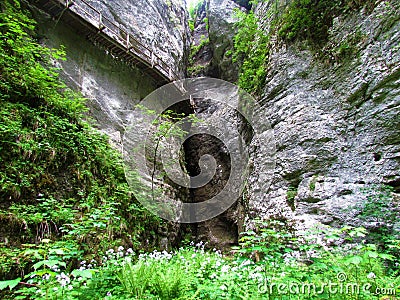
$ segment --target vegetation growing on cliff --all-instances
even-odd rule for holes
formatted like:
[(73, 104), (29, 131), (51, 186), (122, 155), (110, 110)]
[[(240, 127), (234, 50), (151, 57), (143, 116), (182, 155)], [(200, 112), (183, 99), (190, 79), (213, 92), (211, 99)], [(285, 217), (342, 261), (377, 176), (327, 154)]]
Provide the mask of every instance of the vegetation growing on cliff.
[[(237, 24), (238, 31), (234, 39), (233, 59), (241, 64), (238, 85), (254, 95), (259, 95), (264, 84), (268, 66), (268, 59), (271, 48), (270, 40), (274, 38), (275, 44), (284, 43), (288, 44), (296, 42), (300, 42), (309, 46), (317, 54), (332, 55), (338, 58), (345, 58), (350, 55), (355, 55), (357, 51), (355, 44), (360, 40), (360, 33), (356, 32), (354, 37), (350, 37), (342, 44), (330, 50), (326, 49), (322, 52), (323, 46), (328, 42), (329, 30), (332, 26), (334, 18), (345, 13), (353, 11), (359, 11), (364, 8), (368, 11), (372, 11), (376, 2), (371, 0), (366, 1), (348, 0), (344, 1), (318, 0), (292, 0), (285, 6), (279, 6), (277, 1), (271, 5), (266, 16), (257, 16), (252, 9), (247, 13), (240, 11), (236, 13), (239, 20)], [(261, 25), (267, 20), (269, 25), (267, 30)], [(324, 53), (328, 51), (333, 53)]]
[(372, 10), (376, 1), (368, 0), (367, 1), (351, 0), (342, 1), (336, 0), (294, 0), (286, 7), (284, 13), (274, 21), (279, 38), (289, 42), (303, 39), (315, 45), (322, 45), (327, 42), (329, 29), (332, 25), (333, 21), (335, 17), (351, 10), (358, 10), (365, 6), (367, 10)]
[[(63, 49), (49, 49), (39, 44), (34, 38), (34, 23), (17, 1), (9, 0), (1, 2), (0, 23), (0, 217), (1, 226), (0, 267), (0, 296), (4, 299), (267, 299), (319, 298), (334, 299), (383, 299), (398, 294), (400, 284), (398, 270), (400, 243), (394, 233), (382, 248), (368, 243), (365, 229), (346, 227), (341, 229), (317, 228), (317, 232), (295, 233), (291, 226), (278, 220), (257, 222), (253, 229), (241, 234), (240, 245), (223, 255), (219, 250), (205, 251), (202, 243), (191, 245), (170, 252), (162, 251), (144, 252), (153, 248), (160, 220), (151, 215), (137, 203), (126, 184), (120, 155), (110, 147), (105, 136), (98, 133), (83, 119), (85, 111), (84, 98), (69, 90), (58, 78), (53, 62), (64, 57)], [(363, 205), (363, 214), (368, 217), (381, 218), (375, 212), (376, 208), (386, 209), (389, 192)], [(260, 67), (266, 60), (253, 59), (252, 63)], [(166, 135), (170, 128), (161, 128), (160, 135)], [(294, 200), (294, 190), (288, 195), (288, 200)], [(252, 26), (255, 38), (260, 33)], [(248, 75), (253, 81), (258, 75)], [(248, 53), (244, 47), (243, 55)]]
[(236, 24), (238, 31), (234, 38), (234, 50), (232, 59), (241, 65), (238, 83), (240, 87), (253, 94), (260, 94), (262, 88), (265, 82), (267, 71), (267, 66), (269, 51), (269, 36), (267, 35), (259, 28), (258, 19), (252, 10), (248, 13), (237, 11), (236, 16), (239, 20)]
[(42, 260), (42, 267), (72, 268), (83, 257), (97, 258), (103, 250), (114, 244), (125, 244), (136, 248), (145, 239), (153, 240), (152, 233), (161, 222), (140, 207), (131, 194), (126, 182), (120, 154), (109, 145), (106, 137), (93, 129), (83, 118), (85, 112), (84, 99), (78, 94), (68, 89), (59, 79), (53, 64), (57, 59), (65, 59), (64, 49), (48, 49), (35, 41), (35, 23), (17, 1), (6, 1), (1, 3), (0, 20), (0, 170), (0, 185), (1, 259), (0, 279), (8, 279), (26, 274), (30, 270), (39, 268), (37, 264)]

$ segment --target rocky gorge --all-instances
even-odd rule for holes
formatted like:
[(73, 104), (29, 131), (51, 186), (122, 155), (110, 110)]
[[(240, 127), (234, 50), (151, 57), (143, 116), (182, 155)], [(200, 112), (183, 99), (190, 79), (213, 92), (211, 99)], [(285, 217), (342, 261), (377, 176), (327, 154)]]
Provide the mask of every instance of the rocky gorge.
[[(375, 222), (366, 223), (357, 218), (363, 202), (368, 196), (367, 187), (383, 184), (391, 186), (397, 191), (399, 179), (398, 107), (399, 103), (398, 86), (399, 58), (398, 5), (389, 1), (377, 2), (372, 11), (363, 8), (335, 17), (329, 29), (328, 38), (319, 55), (301, 42), (282, 44), (272, 33), (268, 61), (265, 65), (266, 75), (258, 100), (265, 111), (265, 119), (272, 123), (276, 144), (276, 167), (272, 178), (266, 178), (261, 167), (269, 158), (262, 144), (252, 152), (252, 170), (248, 178), (247, 188), (241, 200), (225, 214), (203, 224), (194, 225), (184, 231), (195, 232), (199, 240), (206, 240), (215, 246), (235, 244), (245, 224), (250, 225), (253, 218), (282, 218), (296, 221), (299, 227), (310, 227), (317, 223), (339, 226), (344, 224), (371, 226), (389, 226)], [(247, 12), (251, 6), (248, 2), (212, 0), (200, 3), (195, 11), (193, 32), (188, 27), (188, 14), (181, 2), (133, 4), (125, 1), (112, 3), (92, 1), (93, 6), (135, 35), (170, 65), (184, 78), (189, 63), (189, 76), (208, 76), (222, 79), (235, 83), (240, 75), (240, 61), (233, 62), (232, 55), (238, 19), (236, 11)], [(62, 64), (63, 76), (73, 87), (79, 89), (89, 100), (90, 114), (97, 122), (100, 129), (108, 134), (116, 145), (120, 144), (124, 129), (134, 105), (158, 86), (141, 70), (129, 67), (78, 36), (65, 25), (50, 21), (41, 22), (46, 42), (52, 46), (66, 45), (69, 60)], [(221, 179), (215, 178), (215, 183), (191, 192), (180, 192), (184, 201), (201, 201), (213, 194), (229, 175), (229, 163), (220, 144), (203, 136), (186, 141), (185, 154), (188, 169), (195, 170), (199, 155), (207, 152), (223, 162)], [(273, 11), (284, 11), (289, 4), (276, 1), (267, 1), (252, 5), (255, 15), (261, 20), (260, 27), (267, 34), (275, 17)], [(206, 101), (198, 101), (194, 113), (205, 118), (232, 118)], [(271, 184), (268, 191), (259, 192), (259, 181), (270, 180)], [(397, 228), (399, 223), (389, 225)], [(243, 127), (239, 120), (238, 127)]]
[(179, 0), (3, 0), (0, 7), (0, 299), (320, 299), (395, 299), (400, 290), (399, 264), (400, 234), (400, 134), (399, 106), (400, 102), (400, 4), (394, 0), (262, 0), (201, 0), (194, 4)]
[[(398, 189), (399, 164), (398, 151), (399, 97), (398, 90), (399, 76), (398, 17), (399, 7), (394, 2), (378, 2), (372, 11), (364, 9), (335, 17), (330, 28), (327, 40), (318, 54), (303, 42), (281, 43), (276, 33), (271, 36), (269, 57), (266, 66), (266, 78), (259, 96), (259, 101), (266, 112), (265, 119), (270, 121), (275, 134), (276, 148), (276, 167), (269, 190), (261, 196), (256, 194), (261, 174), (257, 166), (263, 165), (265, 157), (262, 146), (253, 153), (254, 166), (248, 180), (248, 190), (246, 195), (248, 218), (263, 217), (283, 217), (296, 220), (300, 227), (309, 227), (318, 222), (336, 226), (346, 224), (357, 226), (362, 225), (372, 228), (378, 226), (392, 226), (398, 229), (399, 223), (383, 224), (375, 221), (365, 222), (356, 217), (361, 213), (360, 208), (368, 197), (368, 187), (384, 184), (393, 186), (395, 194)], [(233, 48), (233, 39), (225, 37), (235, 35), (235, 9), (246, 10), (233, 1), (210, 1), (203, 9), (207, 14), (209, 43), (204, 49), (195, 55), (196, 66), (204, 65), (202, 74), (212, 76), (216, 74), (227, 80), (234, 78), (231, 71), (237, 69), (229, 54)], [(253, 7), (256, 16), (263, 20), (260, 26), (268, 33), (274, 18), (274, 10), (283, 11), (288, 4), (277, 1), (266, 1)], [(205, 63), (201, 58), (211, 53), (215, 54)], [(343, 49), (349, 50), (350, 54), (344, 55)], [(383, 15), (392, 15), (389, 21)], [(194, 35), (199, 34), (195, 25)], [(197, 28), (205, 27), (200, 23)]]

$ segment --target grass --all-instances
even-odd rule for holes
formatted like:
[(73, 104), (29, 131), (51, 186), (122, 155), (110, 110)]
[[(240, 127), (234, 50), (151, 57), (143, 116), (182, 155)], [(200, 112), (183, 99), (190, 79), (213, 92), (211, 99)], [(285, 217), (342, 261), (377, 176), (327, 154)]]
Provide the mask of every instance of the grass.
[[(275, 230), (276, 222), (243, 235), (241, 245), (232, 252), (224, 254), (217, 250), (204, 250), (204, 243), (192, 244), (171, 252), (136, 253), (131, 249), (126, 250), (122, 247), (107, 250), (102, 257), (101, 261), (81, 262), (79, 269), (68, 270), (61, 266), (59, 270), (54, 272), (45, 269), (28, 274), (26, 285), (14, 291), (13, 297), (28, 297), (32, 299), (40, 299), (46, 297), (50, 299), (157, 299), (294, 299), (323, 299), (381, 299), (382, 294), (393, 296), (400, 292), (400, 281), (398, 267), (388, 268), (388, 264), (396, 262), (399, 258), (382, 252), (374, 245), (362, 241), (366, 233), (365, 229), (348, 227), (337, 229), (325, 227), (295, 235)], [(342, 240), (348, 240), (350, 244), (334, 245)], [(397, 240), (390, 246), (400, 248), (400, 244)], [(258, 253), (260, 259), (254, 259), (254, 253)], [(268, 223), (259, 223), (263, 226)]]

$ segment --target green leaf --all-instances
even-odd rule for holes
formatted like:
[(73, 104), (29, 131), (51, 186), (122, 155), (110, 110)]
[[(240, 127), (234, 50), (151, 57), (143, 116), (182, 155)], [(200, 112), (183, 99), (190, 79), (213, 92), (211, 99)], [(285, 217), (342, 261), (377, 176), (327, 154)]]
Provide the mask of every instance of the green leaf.
[(14, 287), (18, 285), (21, 280), (21, 278), (16, 278), (18, 279), (4, 281), (0, 281), (0, 290), (2, 290), (8, 287), (9, 287), (11, 291)]
[(389, 260), (393, 261), (391, 260), (394, 260), (395, 257), (391, 255), (382, 253), (378, 255), (380, 256), (379, 257), (383, 259)]
[(67, 253), (62, 249), (52, 249), (48, 252), (53, 253), (59, 255), (63, 255)]
[(73, 275), (75, 277), (89, 278), (92, 278), (94, 271), (95, 270), (75, 270), (73, 271), (72, 271), (71, 275)]
[(366, 251), (365, 254), (367, 256), (370, 258), (376, 258), (378, 257), (378, 253), (373, 251)]
[(42, 266), (45, 265), (50, 268), (55, 266), (59, 266), (66, 267), (66, 263), (61, 261), (55, 260), (43, 260), (33, 265), (33, 268), (36, 270)]
[(44, 270), (35, 271), (26, 275), (25, 278), (29, 278), (30, 276), (35, 275), (40, 277), (44, 275), (49, 274), (51, 276), (55, 276), (57, 273), (53, 271), (52, 271), (49, 269), (42, 269)]
[(36, 270), (42, 266), (43, 264), (44, 266), (44, 261), (41, 261), (33, 265), (33, 268)]
[(349, 258), (344, 262), (347, 264), (352, 264), (357, 265), (361, 263), (362, 261), (362, 257), (358, 256), (353, 256)]

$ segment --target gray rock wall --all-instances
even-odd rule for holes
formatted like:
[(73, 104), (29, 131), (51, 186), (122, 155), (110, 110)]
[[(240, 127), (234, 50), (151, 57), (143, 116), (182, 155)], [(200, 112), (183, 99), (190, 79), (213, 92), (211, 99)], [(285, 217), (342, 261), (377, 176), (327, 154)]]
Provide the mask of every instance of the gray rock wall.
[(238, 4), (231, 0), (209, 0), (208, 12), (209, 34), (210, 42), (213, 54), (213, 58), (210, 66), (215, 70), (215, 74), (217, 74), (218, 78), (231, 82), (236, 82), (238, 75), (238, 68), (237, 64), (233, 63), (232, 60), (233, 38), (236, 32), (236, 28), (235, 25), (238, 20), (235, 16), (235, 10), (242, 9)]
[(73, 89), (80, 91), (87, 100), (87, 105), (89, 109), (88, 115), (95, 121), (95, 126), (109, 135), (112, 141), (119, 147), (124, 130), (124, 126), (127, 124), (130, 110), (143, 98), (157, 87), (156, 82), (141, 70), (129, 67), (124, 62), (118, 61), (91, 43), (61, 22), (56, 22), (39, 13), (39, 29), (42, 36), (41, 42), (56, 48), (65, 47), (67, 61), (62, 61), (59, 65), (61, 78)]
[[(134, 106), (160, 85), (151, 76), (147, 75), (145, 70), (130, 66), (110, 55), (105, 51), (89, 42), (85, 37), (80, 35), (61, 20), (53, 20), (45, 13), (31, 6), (34, 16), (38, 22), (40, 41), (50, 47), (58, 48), (64, 45), (66, 52), (66, 61), (57, 62), (61, 77), (72, 89), (80, 91), (87, 100), (88, 112), (88, 118), (93, 120), (94, 126), (108, 135), (115, 146), (121, 149), (125, 127), (129, 122)], [(106, 16), (137, 37), (146, 46), (153, 49), (165, 62), (174, 67), (177, 73), (183, 78), (185, 72), (189, 40), (187, 18), (187, 14), (182, 2), (173, 0), (169, 1), (160, 0), (152, 1), (140, 0), (142, 1), (91, 1), (92, 5)], [(165, 225), (151, 242), (165, 249), (176, 242), (179, 224), (165, 223)], [(186, 191), (175, 189), (168, 181), (163, 184), (165, 192), (183, 198), (187, 197)]]
[(177, 74), (183, 76), (186, 68), (187, 52), (190, 42), (187, 17), (188, 16), (183, 0), (115, 0), (111, 1), (107, 0), (92, 0), (88, 1), (105, 16), (112, 20), (131, 33), (145, 45), (153, 50), (162, 60), (175, 69)]
[(199, 76), (205, 76), (217, 78), (232, 82), (236, 82), (238, 75), (238, 68), (237, 64), (232, 62), (233, 38), (237, 30), (235, 25), (238, 20), (235, 16), (235, 11), (241, 9), (245, 9), (238, 4), (231, 0), (205, 0), (196, 15), (195, 26), (192, 41), (193, 45), (200, 45), (202, 39), (209, 39), (209, 43), (203, 46), (193, 58), (194, 72), (188, 75)]
[[(348, 224), (370, 226), (361, 222), (357, 217), (360, 211), (353, 206), (368, 200), (364, 188), (378, 184), (389, 184), (399, 191), (400, 181), (400, 108), (400, 40), (399, 3), (395, 1), (385, 1), (379, 3), (372, 13), (353, 13), (335, 19), (323, 56), (317, 58), (309, 51), (300, 45), (275, 45), (270, 58), (266, 83), (260, 103), (266, 110), (265, 118), (269, 119), (275, 132), (276, 146), (276, 168), (270, 189), (262, 196), (255, 196), (256, 183), (260, 175), (255, 168), (250, 177), (249, 211), (254, 215), (264, 217), (280, 215), (296, 219), (307, 227), (317, 222), (334, 225)], [(346, 43), (356, 50), (351, 55), (342, 55), (339, 49)], [(263, 147), (256, 154), (257, 163), (263, 165)], [(270, 5), (270, 1), (261, 5), (257, 11), (261, 17), (266, 16), (263, 7)], [(291, 200), (290, 191), (294, 191), (295, 197)]]
[[(129, 118), (129, 111), (142, 99), (158, 87), (158, 83), (146, 74), (146, 70), (130, 67), (115, 59), (106, 52), (93, 45), (82, 36), (80, 36), (66, 24), (59, 20), (52, 20), (45, 14), (37, 10), (34, 10), (42, 38), (42, 42), (52, 47), (66, 46), (67, 60), (60, 64), (62, 78), (73, 88), (80, 91), (88, 99), (87, 103), (90, 109), (89, 116), (95, 119), (97, 126), (109, 135), (114, 142), (118, 144), (125, 125)], [(182, 2), (177, 0), (171, 1), (158, 0), (154, 1), (87, 1), (104, 15), (138, 38), (145, 45), (150, 48), (166, 62), (173, 67), (180, 76), (184, 76), (189, 42), (187, 19), (187, 13)]]
[[(276, 167), (269, 190), (259, 194), (260, 183), (266, 175), (259, 170), (270, 161), (268, 144), (252, 148), (252, 171), (248, 181), (245, 208), (249, 218), (280, 215), (297, 221), (307, 227), (319, 222), (332, 225), (365, 225), (358, 218), (359, 210), (352, 207), (367, 200), (364, 188), (379, 184), (390, 184), (399, 192), (400, 180), (400, 139), (399, 130), (400, 42), (399, 5), (395, 0), (380, 2), (372, 13), (354, 13), (335, 19), (328, 42), (319, 58), (302, 45), (284, 45), (273, 42), (266, 83), (260, 102), (265, 110), (265, 119), (270, 121), (275, 133), (276, 147)], [(45, 42), (52, 46), (66, 45), (68, 60), (61, 65), (62, 75), (70, 85), (82, 91), (89, 100), (90, 114), (97, 122), (100, 129), (106, 132), (118, 144), (131, 108), (157, 86), (143, 71), (125, 66), (71, 31), (60, 23), (47, 20), (40, 23)], [(189, 38), (185, 12), (180, 2), (159, 0), (135, 2), (134, 1), (93, 1), (93, 5), (150, 46), (166, 61), (175, 66), (180, 74), (184, 73)], [(226, 53), (232, 46), (235, 19), (231, 16), (237, 4), (229, 0), (208, 0), (206, 7), (207, 28), (202, 24), (202, 32), (206, 29), (211, 42), (206, 50), (211, 52), (202, 63), (210, 64), (206, 74), (234, 82), (237, 76), (237, 68)], [(237, 238), (237, 229), (241, 227), (242, 206), (240, 205), (198, 228), (199, 236), (213, 240), (213, 245), (234, 243)], [(272, 7), (275, 1), (266, 1), (258, 6), (256, 11), (265, 21), (264, 28), (268, 29), (268, 8)], [(219, 109), (209, 106), (197, 114), (210, 114), (210, 118), (233, 118)], [(192, 159), (205, 151), (206, 142), (200, 139), (192, 144), (192, 150), (197, 147), (198, 152), (190, 154)], [(350, 43), (353, 51), (348, 55), (341, 54), (341, 47)], [(243, 133), (247, 130), (238, 120), (234, 120)], [(211, 153), (224, 152), (213, 145)], [(216, 185), (205, 192), (212, 195)]]

